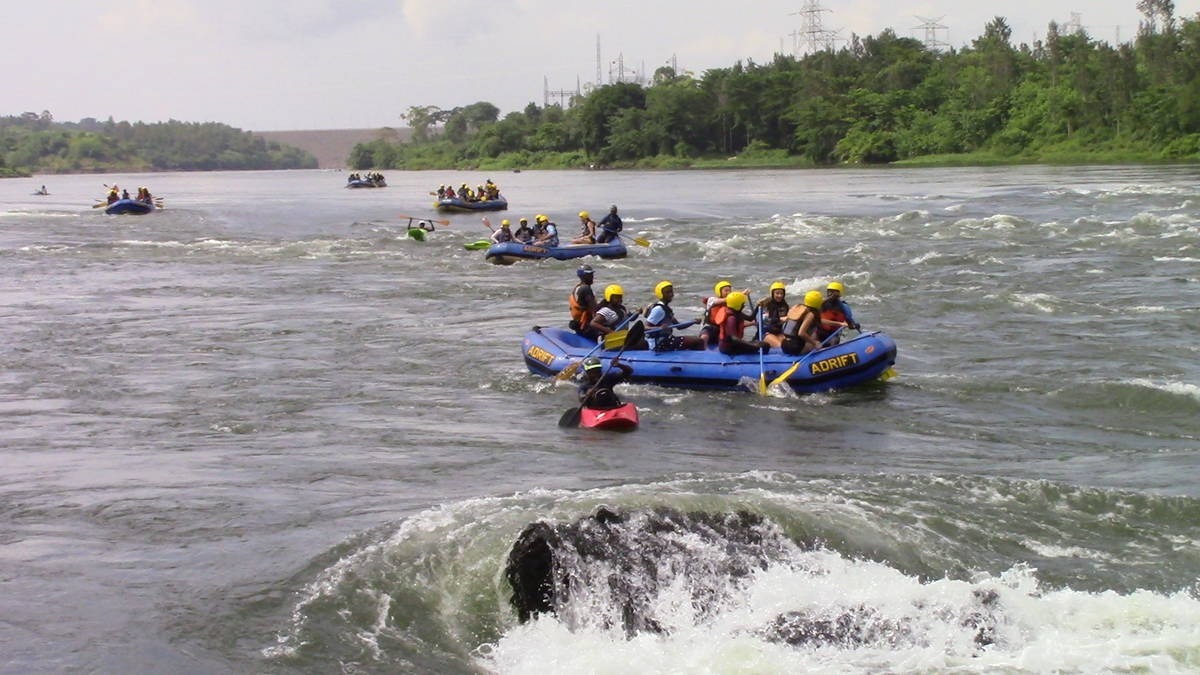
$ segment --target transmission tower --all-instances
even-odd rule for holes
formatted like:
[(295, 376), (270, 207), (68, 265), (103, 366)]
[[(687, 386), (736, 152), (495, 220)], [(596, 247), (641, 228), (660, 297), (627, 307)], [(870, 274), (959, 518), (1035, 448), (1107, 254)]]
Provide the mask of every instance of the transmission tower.
[(948, 27), (939, 23), (944, 17), (938, 17), (933, 19), (919, 16), (914, 16), (922, 23), (915, 28), (924, 30), (924, 38), (923, 42), (925, 47), (930, 50), (936, 50), (950, 46), (947, 41), (938, 39), (937, 30), (947, 31), (946, 35), (948, 35)]
[(551, 98), (556, 99), (556, 104), (561, 108), (568, 108), (574, 97), (580, 94), (578, 81), (576, 91), (566, 90), (550, 90), (548, 83), (548, 78), (544, 76), (544, 102), (543, 107), (548, 108), (551, 104)]
[(1068, 34), (1079, 35), (1084, 34), (1084, 28), (1082, 24), (1082, 14), (1078, 12), (1070, 12), (1070, 19), (1066, 26)]
[(822, 13), (832, 11), (821, 7), (819, 0), (805, 0), (800, 11), (790, 14), (801, 16), (801, 29), (798, 35), (804, 43), (802, 51), (806, 53), (813, 53), (833, 49), (837, 38), (837, 31), (825, 29), (823, 25)]
[(598, 88), (602, 85), (602, 69), (601, 44), (600, 35), (597, 33), (596, 40), (596, 51), (595, 74), (595, 87)]

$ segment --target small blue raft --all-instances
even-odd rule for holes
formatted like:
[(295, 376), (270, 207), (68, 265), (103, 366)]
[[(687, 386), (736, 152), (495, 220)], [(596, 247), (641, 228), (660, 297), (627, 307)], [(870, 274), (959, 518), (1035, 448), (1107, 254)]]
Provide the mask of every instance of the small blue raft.
[(559, 260), (565, 260), (591, 256), (607, 259), (617, 259), (627, 257), (627, 248), (619, 237), (602, 244), (571, 244), (554, 247), (548, 247), (512, 242), (494, 244), (486, 250), (485, 259), (495, 264), (506, 265), (525, 259), (537, 260), (551, 258)]
[[(746, 389), (746, 382), (757, 383), (763, 371), (769, 383), (799, 361), (799, 366), (785, 381), (796, 393), (814, 393), (850, 387), (885, 377), (895, 362), (897, 349), (894, 340), (883, 332), (870, 332), (838, 344), (801, 356), (790, 356), (774, 349), (763, 356), (762, 367), (757, 354), (728, 356), (715, 349), (656, 352), (648, 350), (625, 350), (620, 360), (634, 368), (630, 382), (693, 389)], [(583, 359), (596, 346), (595, 342), (567, 329), (552, 327), (536, 327), (524, 336), (523, 347), (524, 360), (531, 373), (547, 376), (555, 376), (569, 365)], [(599, 350), (593, 353), (607, 368), (616, 351)]]
[(494, 211), (507, 210), (508, 206), (508, 202), (505, 198), (501, 197), (493, 200), (468, 201), (458, 198), (443, 198), (436, 201), (434, 205), (438, 211), (455, 212)]
[(132, 199), (120, 199), (107, 205), (105, 209), (105, 213), (111, 215), (120, 215), (125, 214), (140, 215), (148, 213), (156, 209), (154, 203)]

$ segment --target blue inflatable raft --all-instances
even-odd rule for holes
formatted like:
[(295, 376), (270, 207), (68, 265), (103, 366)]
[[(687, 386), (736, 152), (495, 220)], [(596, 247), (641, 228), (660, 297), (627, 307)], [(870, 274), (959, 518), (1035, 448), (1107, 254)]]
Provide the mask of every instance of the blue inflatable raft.
[(105, 214), (116, 215), (127, 214), (140, 215), (148, 213), (156, 209), (153, 203), (132, 199), (120, 199), (107, 205), (105, 209)]
[[(801, 356), (789, 356), (774, 348), (763, 356), (762, 368), (757, 354), (728, 356), (713, 348), (707, 350), (659, 352), (644, 350), (625, 350), (620, 360), (633, 368), (632, 382), (693, 389), (746, 389), (746, 382), (757, 383), (763, 370), (768, 383), (799, 362), (798, 366), (785, 382), (797, 393), (813, 393), (845, 388), (886, 377), (896, 360), (896, 343), (883, 332), (870, 332), (838, 344)], [(552, 376), (587, 356), (597, 343), (568, 329), (552, 327), (536, 327), (523, 338), (523, 353), (526, 366), (534, 374)], [(598, 350), (591, 355), (599, 357), (606, 369), (616, 351)]]
[(627, 248), (619, 237), (603, 244), (569, 244), (556, 247), (547, 247), (517, 242), (509, 242), (490, 245), (485, 254), (485, 259), (495, 264), (506, 265), (525, 259), (542, 259), (551, 258), (559, 260), (565, 260), (591, 256), (607, 259), (625, 258), (627, 254)]
[(467, 201), (457, 198), (443, 198), (436, 201), (434, 205), (438, 211), (455, 212), (496, 211), (507, 210), (508, 206), (508, 201), (502, 197), (494, 200), (471, 201)]

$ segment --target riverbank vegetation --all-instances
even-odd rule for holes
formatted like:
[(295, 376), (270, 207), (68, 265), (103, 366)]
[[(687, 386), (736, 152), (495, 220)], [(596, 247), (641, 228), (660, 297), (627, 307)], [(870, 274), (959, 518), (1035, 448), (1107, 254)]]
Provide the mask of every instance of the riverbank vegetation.
[(85, 119), (78, 123), (57, 123), (48, 111), (0, 117), (0, 176), (7, 169), (11, 174), (52, 173), (238, 170), (317, 168), (317, 160), (310, 154), (298, 148), (267, 141), (261, 137), (218, 123), (187, 123), (176, 121), (148, 124)]
[(742, 63), (705, 72), (700, 78), (659, 67), (648, 86), (619, 81), (575, 96), (568, 107), (531, 105), (503, 117), (488, 101), (449, 110), (417, 105), (402, 115), (414, 132), (407, 143), (376, 141), (355, 146), (348, 163), (358, 169), (482, 168), (487, 169), (604, 167), (652, 168), (779, 167), (849, 164), (996, 164), (1000, 163), (1194, 161), (1200, 157), (1200, 16), (1176, 19), (1172, 0), (1137, 0), (1144, 19), (1134, 41), (1113, 46), (1081, 32), (1065, 33), (1052, 22), (1044, 40), (1014, 46), (1006, 19), (996, 16), (967, 48), (940, 52), (888, 30), (875, 37), (852, 37), (847, 46), (795, 58), (778, 54), (769, 64)]

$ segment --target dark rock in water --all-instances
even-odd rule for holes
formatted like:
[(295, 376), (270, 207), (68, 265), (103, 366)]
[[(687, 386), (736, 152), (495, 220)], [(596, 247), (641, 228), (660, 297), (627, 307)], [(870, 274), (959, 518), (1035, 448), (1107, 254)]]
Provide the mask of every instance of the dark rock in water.
[[(800, 545), (787, 538), (778, 526), (760, 515), (744, 511), (729, 513), (683, 512), (665, 507), (624, 513), (602, 506), (589, 516), (570, 523), (533, 522), (521, 532), (509, 553), (504, 573), (513, 590), (511, 600), (521, 622), (551, 613), (573, 629), (584, 625), (623, 629), (626, 634), (669, 632), (659, 613), (664, 596), (679, 602), (678, 589), (686, 590), (692, 619), (699, 624), (715, 616), (744, 590), (749, 574), (775, 564), (795, 565), (811, 544)], [(999, 597), (994, 591), (977, 590), (967, 606), (916, 602), (909, 613), (896, 618), (867, 605), (837, 606), (785, 612), (753, 632), (763, 639), (799, 647), (829, 645), (849, 647), (866, 644), (893, 647), (923, 642), (925, 617), (940, 625), (956, 624), (973, 631), (975, 644), (983, 648), (996, 642)]]
[(740, 588), (740, 583), (754, 569), (765, 569), (770, 562), (784, 559), (798, 548), (774, 525), (759, 515), (744, 511), (732, 513), (687, 513), (665, 508), (622, 514), (603, 506), (590, 516), (568, 524), (532, 523), (522, 531), (509, 554), (504, 574), (514, 591), (511, 599), (522, 623), (543, 613), (561, 614), (571, 599), (583, 589), (600, 589), (612, 599), (626, 633), (664, 631), (654, 614), (653, 603), (661, 589), (680, 581), (692, 596), (692, 604), (701, 615), (715, 611), (722, 600)]

